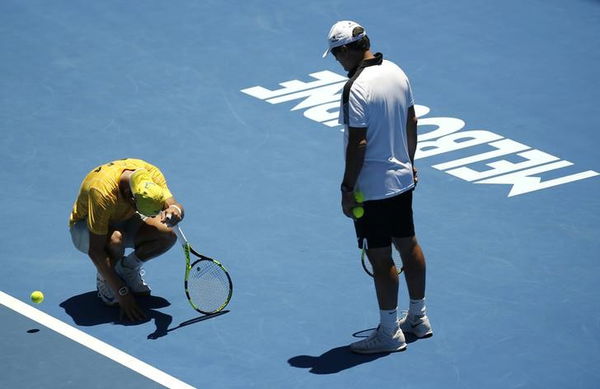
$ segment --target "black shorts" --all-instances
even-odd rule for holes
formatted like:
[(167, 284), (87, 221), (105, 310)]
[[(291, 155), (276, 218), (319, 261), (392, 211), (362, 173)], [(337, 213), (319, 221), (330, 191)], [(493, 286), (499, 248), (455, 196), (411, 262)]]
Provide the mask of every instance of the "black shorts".
[(354, 222), (359, 248), (363, 249), (363, 241), (366, 240), (368, 248), (380, 248), (390, 246), (392, 242), (392, 238), (402, 238), (415, 236), (412, 207), (412, 195), (413, 189), (396, 196), (380, 200), (366, 201), (363, 205), (365, 211), (364, 216)]

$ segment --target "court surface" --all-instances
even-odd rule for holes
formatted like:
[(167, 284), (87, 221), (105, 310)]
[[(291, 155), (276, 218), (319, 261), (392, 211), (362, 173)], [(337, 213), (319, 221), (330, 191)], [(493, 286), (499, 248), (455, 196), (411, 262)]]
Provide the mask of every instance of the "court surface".
[[(600, 2), (591, 0), (475, 1), (315, 1), (52, 2), (7, 0), (0, 2), (0, 176), (3, 211), (0, 286), (0, 386), (5, 388), (72, 387), (162, 387), (155, 377), (165, 374), (172, 386), (207, 388), (595, 388), (600, 380), (600, 254), (600, 134)], [(321, 59), (332, 22), (355, 19), (365, 26), (374, 50), (399, 64), (410, 77), (420, 116), (419, 182), (414, 203), (417, 233), (428, 262), (427, 304), (435, 336), (409, 343), (406, 353), (357, 357), (346, 346), (377, 325), (378, 313), (372, 283), (360, 266), (352, 224), (340, 211), (338, 190), (343, 168), (342, 134), (333, 121), (345, 74), (333, 58)], [(184, 298), (182, 283), (184, 261), (178, 246), (145, 266), (153, 296), (142, 301), (150, 320), (137, 324), (119, 323), (117, 311), (102, 306), (95, 297), (95, 271), (90, 260), (73, 249), (67, 229), (69, 211), (84, 175), (98, 164), (125, 157), (143, 158), (160, 167), (177, 199), (186, 206), (185, 232), (199, 251), (222, 260), (234, 279), (234, 296), (224, 315), (200, 320)], [(45, 292), (45, 302), (34, 306), (28, 298), (36, 288)], [(408, 297), (401, 284), (399, 309), (407, 309)]]

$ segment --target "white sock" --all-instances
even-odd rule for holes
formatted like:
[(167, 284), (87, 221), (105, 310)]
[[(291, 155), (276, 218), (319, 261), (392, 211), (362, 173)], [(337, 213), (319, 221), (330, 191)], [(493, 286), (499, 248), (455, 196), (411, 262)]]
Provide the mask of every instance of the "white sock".
[(408, 314), (412, 316), (422, 316), (426, 314), (425, 299), (425, 298), (421, 299), (410, 299), (410, 303), (409, 307)]
[(393, 331), (396, 330), (397, 326), (397, 307), (396, 309), (390, 310), (380, 310), (380, 325), (385, 329), (389, 331)]
[(128, 255), (123, 258), (123, 265), (124, 265), (129, 268), (134, 269), (140, 267), (143, 263), (135, 254), (135, 250)]

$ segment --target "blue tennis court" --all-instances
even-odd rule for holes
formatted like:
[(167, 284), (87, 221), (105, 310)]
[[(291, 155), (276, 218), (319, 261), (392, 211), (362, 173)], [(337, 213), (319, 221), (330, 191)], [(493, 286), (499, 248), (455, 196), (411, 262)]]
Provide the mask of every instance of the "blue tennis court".
[[(410, 388), (596, 388), (600, 379), (600, 195), (600, 115), (600, 2), (591, 0), (407, 2), (270, 1), (94, 2), (0, 1), (0, 114), (1, 196), (4, 206), (0, 282), (0, 388), (68, 387), (327, 388), (363, 387)], [(371, 278), (362, 271), (352, 223), (340, 212), (339, 187), (344, 162), (341, 126), (334, 122), (346, 73), (332, 57), (321, 59), (330, 25), (347, 18), (364, 24), (374, 49), (401, 66), (410, 78), (419, 114), (418, 186), (414, 202), (416, 230), (428, 263), (427, 305), (435, 336), (409, 343), (407, 352), (362, 356), (351, 353), (347, 346), (377, 326), (378, 311)], [(83, 177), (99, 164), (126, 157), (141, 158), (161, 168), (175, 197), (186, 206), (185, 233), (198, 251), (221, 260), (233, 276), (234, 295), (224, 314), (203, 318), (188, 306), (183, 289), (184, 258), (178, 246), (146, 265), (146, 277), (154, 293), (141, 301), (149, 320), (135, 324), (119, 322), (118, 310), (103, 306), (95, 295), (95, 270), (91, 260), (72, 247), (67, 220)], [(28, 299), (32, 290), (43, 290), (46, 300), (37, 306)], [(407, 309), (408, 297), (401, 281), (399, 309)]]

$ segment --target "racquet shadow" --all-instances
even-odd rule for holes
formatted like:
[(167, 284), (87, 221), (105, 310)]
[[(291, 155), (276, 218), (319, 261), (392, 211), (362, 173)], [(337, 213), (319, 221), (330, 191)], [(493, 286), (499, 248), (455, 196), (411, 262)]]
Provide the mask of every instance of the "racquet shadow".
[[(351, 351), (349, 345), (337, 347), (325, 352), (319, 356), (300, 355), (289, 359), (288, 362), (291, 366), (299, 368), (308, 368), (310, 373), (322, 375), (327, 374), (334, 374), (357, 366), (363, 364), (371, 362), (382, 357), (389, 356), (390, 352), (373, 354), (357, 354)], [(376, 328), (355, 332), (353, 336), (359, 338), (366, 338)], [(418, 339), (413, 337), (406, 337), (406, 342), (411, 343)]]
[(148, 335), (147, 338), (154, 340), (167, 335), (170, 332), (181, 328), (187, 326), (203, 321), (214, 318), (220, 316), (229, 312), (229, 310), (224, 310), (213, 314), (209, 314), (205, 315), (185, 321), (174, 327), (168, 328), (164, 327), (164, 330), (157, 327), (157, 331), (153, 333)]
[(59, 304), (78, 326), (94, 326), (104, 324), (116, 324), (128, 326), (146, 323), (153, 320), (156, 326), (156, 332), (166, 332), (168, 327), (172, 321), (172, 317), (155, 309), (166, 307), (170, 305), (170, 301), (158, 296), (137, 296), (136, 301), (146, 314), (146, 319), (141, 321), (133, 322), (120, 320), (120, 311), (118, 307), (110, 307), (103, 304), (99, 299), (96, 290), (71, 297)]

